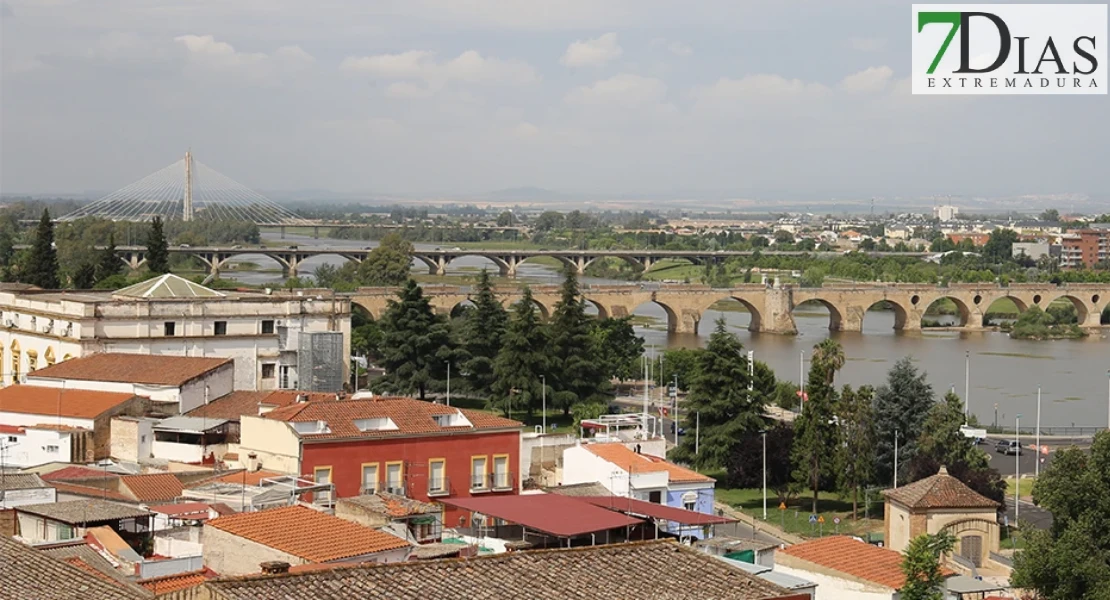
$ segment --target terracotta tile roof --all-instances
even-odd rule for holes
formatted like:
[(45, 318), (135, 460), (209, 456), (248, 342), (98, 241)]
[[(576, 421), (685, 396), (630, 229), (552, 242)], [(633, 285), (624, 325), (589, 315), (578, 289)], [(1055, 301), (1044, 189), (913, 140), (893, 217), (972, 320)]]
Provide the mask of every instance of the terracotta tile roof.
[(181, 495), (184, 489), (179, 479), (170, 473), (155, 473), (157, 474), (131, 475), (121, 477), (121, 483), (139, 502), (161, 502), (174, 500)]
[(62, 468), (42, 475), (42, 480), (52, 482), (57, 481), (61, 481), (104, 478), (117, 478), (118, 474), (99, 469), (76, 465)]
[(125, 574), (118, 570), (102, 555), (82, 539), (54, 544), (35, 546), (35, 549), (47, 555), (83, 569), (124, 588), (139, 594), (146, 594), (145, 590), (137, 586), (126, 578)]
[(338, 502), (346, 502), (374, 512), (392, 517), (403, 517), (442, 512), (441, 508), (434, 504), (387, 493), (381, 493), (344, 498)]
[(255, 486), (259, 486), (262, 479), (283, 476), (287, 475), (279, 472), (265, 470), (249, 471), (244, 470), (220, 476), (213, 479), (203, 480), (205, 484), (216, 482)]
[(0, 390), (0, 413), (7, 412), (26, 414), (92, 419), (136, 397), (132, 394), (40, 387), (29, 385), (12, 385)]
[(5, 434), (25, 434), (25, 429), (24, 427), (8, 425), (4, 424), (0, 424), (0, 433)]
[(427, 560), (333, 568), (285, 575), (237, 577), (210, 581), (207, 586), (221, 600), (256, 600), (262, 598), (311, 598), (315, 600), (345, 600), (356, 596), (362, 600), (456, 600), (460, 598), (528, 598), (532, 600), (563, 600), (567, 598), (588, 598), (592, 600), (626, 600), (630, 598), (650, 598), (654, 600), (686, 600), (693, 597), (721, 600), (765, 600), (789, 596), (788, 591), (715, 558), (670, 541), (652, 541), (568, 549), (513, 552), (467, 559)]
[(37, 474), (33, 473), (8, 473), (0, 478), (0, 491), (5, 490), (15, 490), (38, 489), (47, 488), (51, 487)]
[(0, 589), (5, 600), (86, 600), (92, 598), (99, 600), (134, 600), (151, 597), (149, 593), (140, 594), (113, 582), (109, 582), (83, 568), (74, 566), (18, 542), (6, 536), (0, 536)]
[(331, 516), (303, 506), (292, 506), (249, 513), (243, 513), (222, 517), (209, 521), (207, 525), (313, 562), (326, 562), (402, 548), (411, 545), (401, 538)]
[(156, 594), (164, 594), (200, 586), (209, 580), (214, 578), (218, 575), (209, 569), (205, 568), (201, 570), (146, 579), (137, 581), (138, 585)]
[[(830, 536), (786, 547), (777, 552), (829, 569), (843, 573), (852, 577), (888, 587), (894, 590), (900, 589), (905, 584), (905, 577), (901, 569), (903, 557), (899, 552), (869, 544), (847, 536)], [(954, 573), (946, 568), (942, 570), (947, 576)]]
[(128, 505), (94, 499), (89, 499), (19, 506), (15, 509), (19, 512), (27, 513), (70, 524), (79, 524), (96, 523), (148, 516), (149, 512), (132, 505)]
[[(324, 421), (330, 430), (326, 433), (308, 433), (298, 434), (305, 440), (333, 440), (339, 438), (378, 438), (425, 434), (466, 432), (471, 431), (517, 429), (523, 427), (522, 423), (481, 411), (455, 408), (410, 398), (388, 397), (380, 397), (371, 399), (322, 401), (298, 403), (273, 410), (262, 416), (266, 418), (294, 423)], [(356, 425), (355, 420), (389, 418), (397, 429), (361, 431)], [(470, 426), (440, 426), (433, 417), (439, 415), (447, 416), (460, 413), (470, 422)]]
[(75, 483), (65, 482), (57, 481), (59, 482), (50, 482), (50, 486), (54, 488), (59, 494), (63, 493), (67, 494), (99, 499), (127, 502), (134, 502), (134, 499), (118, 492), (114, 490)]
[(958, 479), (948, 474), (943, 466), (937, 474), (907, 485), (894, 489), (886, 490), (882, 493), (889, 499), (913, 509), (948, 508), (972, 508), (983, 509), (998, 508), (998, 503), (977, 493)]
[(232, 359), (120, 353), (98, 353), (68, 360), (31, 372), (28, 377), (133, 383), (156, 385), (180, 386), (219, 368), (224, 365), (233, 363)]
[(219, 418), (238, 421), (242, 415), (259, 415), (261, 405), (272, 407), (283, 407), (294, 403), (299, 394), (307, 396), (310, 401), (319, 401), (334, 400), (335, 394), (307, 392), (300, 392), (292, 390), (274, 390), (270, 391), (235, 391), (190, 411), (185, 415), (195, 417)]
[(157, 513), (180, 519), (201, 520), (205, 520), (209, 518), (209, 505), (201, 502), (185, 502), (187, 503), (169, 504), (148, 506), (148, 510)]
[(660, 458), (643, 454), (638, 454), (621, 443), (594, 443), (583, 446), (588, 450), (603, 459), (615, 465), (632, 473), (661, 472), (668, 472), (670, 482), (714, 482), (714, 479)]
[(603, 496), (611, 492), (601, 484), (597, 482), (570, 484), (547, 487), (542, 488), (544, 492), (574, 497), (590, 497)]

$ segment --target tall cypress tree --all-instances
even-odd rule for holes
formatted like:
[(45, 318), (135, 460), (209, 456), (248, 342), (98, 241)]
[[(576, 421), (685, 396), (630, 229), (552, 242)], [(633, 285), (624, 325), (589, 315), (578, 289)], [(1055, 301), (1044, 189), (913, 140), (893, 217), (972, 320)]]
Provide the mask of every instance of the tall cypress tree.
[(95, 265), (95, 281), (100, 282), (119, 273), (122, 266), (120, 259), (116, 255), (116, 246), (114, 232), (109, 234), (109, 239), (106, 248), (100, 252)]
[(542, 377), (549, 373), (550, 359), (547, 333), (538, 318), (530, 288), (525, 287), (522, 299), (514, 305), (499, 352), (493, 364), (492, 401), (508, 412), (510, 402), (524, 402), (530, 417), (543, 399)]
[(157, 216), (153, 218), (146, 243), (147, 267), (151, 274), (158, 275), (170, 272), (169, 263), (168, 243), (163, 230), (163, 224), (161, 218)]
[(446, 318), (435, 313), (429, 301), (415, 281), (410, 279), (402, 290), (398, 292), (399, 300), (391, 300), (380, 322), (381, 336), (381, 364), (388, 372), (374, 383), (376, 389), (393, 393), (405, 394), (418, 393), (420, 399), (425, 399), (429, 385), (437, 385), (445, 379), (447, 361), (451, 360), (453, 352), (450, 336), (450, 326)]
[(577, 277), (573, 268), (567, 267), (560, 300), (556, 305), (550, 327), (553, 358), (553, 382), (555, 401), (562, 409), (565, 417), (569, 415), (572, 405), (597, 400), (607, 395), (609, 387), (601, 366), (595, 355), (590, 333), (590, 316), (586, 314), (583, 301), (580, 297)]
[(807, 384), (808, 400), (804, 402), (801, 413), (795, 420), (795, 439), (793, 451), (796, 481), (813, 491), (813, 511), (816, 515), (820, 490), (828, 486), (835, 464), (834, 458), (840, 438), (839, 430), (834, 420), (836, 412), (837, 393), (833, 385), (835, 375), (844, 362), (843, 351), (835, 341), (827, 339), (815, 346)]
[(475, 309), (468, 312), (462, 331), (462, 353), (464, 358), (460, 366), (470, 389), (483, 395), (489, 394), (494, 379), (494, 363), (500, 351), (508, 317), (505, 309), (493, 294), (488, 272), (482, 269), (477, 286), (478, 292), (474, 299)]
[(21, 272), (20, 281), (46, 289), (55, 289), (59, 288), (57, 251), (55, 245), (53, 225), (48, 210), (44, 209), (36, 231), (34, 241)]
[(695, 436), (688, 435), (681, 439), (672, 456), (676, 459), (699, 466), (718, 467), (724, 466), (735, 447), (745, 435), (763, 429), (768, 422), (763, 411), (768, 398), (758, 388), (748, 391), (749, 369), (747, 355), (737, 336), (728, 331), (724, 317), (719, 317), (705, 349), (698, 354), (698, 367), (691, 382), (678, 382), (689, 392), (678, 417), (683, 419), (687, 430), (700, 429), (700, 441), (698, 451), (695, 455)]
[(881, 485), (891, 485), (893, 480), (895, 435), (898, 439), (899, 480), (903, 480), (908, 473), (901, 467), (913, 460), (917, 452), (917, 441), (929, 413), (936, 401), (932, 386), (927, 382), (925, 373), (917, 370), (910, 358), (906, 357), (899, 360), (888, 372), (887, 383), (877, 390), (874, 401), (875, 443), (875, 477)]

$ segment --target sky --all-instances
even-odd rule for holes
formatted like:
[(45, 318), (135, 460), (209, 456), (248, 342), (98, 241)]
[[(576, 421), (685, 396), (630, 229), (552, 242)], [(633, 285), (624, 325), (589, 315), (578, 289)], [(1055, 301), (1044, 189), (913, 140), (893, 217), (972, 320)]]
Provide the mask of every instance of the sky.
[(710, 193), (750, 198), (922, 197), (932, 195), (1089, 195), (1110, 198), (1110, 105), (1109, 96), (965, 97), (911, 96), (909, 82), (911, 2), (877, 0), (696, 0), (3, 0), (0, 4), (0, 193), (112, 191), (174, 162), (191, 148), (197, 160), (250, 187), (265, 191), (323, 190), (366, 194), (465, 195), (526, 186), (594, 196), (639, 194), (678, 198)]

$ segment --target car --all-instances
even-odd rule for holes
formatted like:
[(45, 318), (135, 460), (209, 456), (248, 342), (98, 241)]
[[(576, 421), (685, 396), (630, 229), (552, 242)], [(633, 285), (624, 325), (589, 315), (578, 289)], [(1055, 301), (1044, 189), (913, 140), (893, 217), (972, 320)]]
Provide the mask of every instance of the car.
[(677, 423), (673, 422), (671, 424), (671, 432), (672, 434), (676, 433), (676, 425), (677, 427), (677, 434), (681, 436), (687, 434), (684, 428), (680, 426), (677, 426)]
[(1021, 455), (1023, 450), (1021, 443), (1016, 440), (1001, 440), (996, 446), (996, 452), (1008, 455)]
[(178, 247), (186, 249), (190, 248), (190, 245), (188, 244), (180, 244), (180, 246)]

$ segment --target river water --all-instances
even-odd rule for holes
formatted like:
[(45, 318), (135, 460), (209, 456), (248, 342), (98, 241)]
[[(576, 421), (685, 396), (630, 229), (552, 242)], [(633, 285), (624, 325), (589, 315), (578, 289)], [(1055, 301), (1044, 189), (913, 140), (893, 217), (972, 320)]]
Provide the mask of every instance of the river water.
[[(667, 333), (665, 311), (656, 304), (644, 304), (633, 313), (654, 319), (652, 326), (636, 327), (650, 353), (654, 349), (703, 346), (720, 315), (757, 359), (768, 363), (780, 379), (798, 382), (803, 351), (807, 359), (814, 345), (830, 335), (843, 345), (847, 360), (837, 384), (879, 385), (896, 360), (907, 355), (925, 372), (938, 395), (953, 386), (963, 398), (965, 385), (965, 353), (971, 352), (970, 408), (983, 424), (999, 423), (1011, 427), (1019, 413), (1024, 427), (1035, 425), (1037, 386), (1042, 386), (1042, 426), (1106, 426), (1108, 422), (1108, 375), (1110, 371), (1110, 332), (1103, 330), (1083, 340), (1032, 341), (1012, 340), (1005, 333), (933, 331), (903, 333), (893, 330), (894, 313), (873, 310), (866, 315), (862, 333), (828, 331), (829, 316), (825, 307), (804, 305), (795, 312), (798, 336), (784, 336), (748, 332), (749, 315), (733, 305), (732, 310), (709, 310), (703, 317), (698, 335)], [(304, 247), (316, 246), (355, 248), (374, 247), (376, 242), (324, 239), (287, 234), (283, 242)], [(558, 283), (562, 279), (557, 269), (525, 262), (518, 269), (518, 279), (535, 283)], [(281, 283), (281, 272), (227, 271), (222, 275), (253, 284)], [(452, 262), (447, 269), (454, 273), (496, 268), (484, 258), (467, 256)], [(324, 255), (307, 260), (301, 274), (306, 275), (322, 264), (342, 265), (344, 258)], [(268, 269), (277, 266), (269, 258), (246, 256), (242, 258)], [(583, 277), (583, 284), (619, 284), (625, 282)], [(269, 242), (278, 243), (279, 234), (267, 232), (262, 237)], [(452, 246), (418, 243), (418, 250)], [(413, 268), (426, 272), (422, 262)]]

